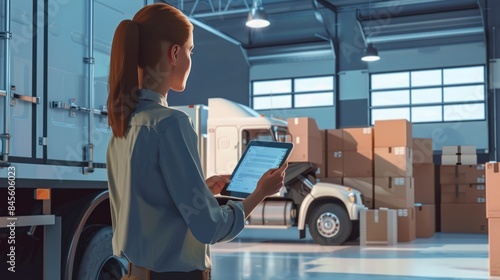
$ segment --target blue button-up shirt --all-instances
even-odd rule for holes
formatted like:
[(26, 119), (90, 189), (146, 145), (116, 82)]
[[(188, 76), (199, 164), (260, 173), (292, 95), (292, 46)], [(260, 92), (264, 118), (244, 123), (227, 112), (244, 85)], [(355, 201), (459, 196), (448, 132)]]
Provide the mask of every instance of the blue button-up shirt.
[(197, 137), (190, 119), (184, 112), (167, 107), (166, 99), (158, 93), (147, 90), (141, 90), (139, 100), (135, 111), (131, 118), (129, 128), (124, 138), (111, 137), (107, 153), (107, 168), (112, 222), (114, 235), (112, 242), (114, 255), (125, 257), (134, 264), (157, 272), (203, 270), (211, 266), (209, 248), (208, 244), (231, 240), (244, 229), (244, 212), (242, 203), (229, 201), (227, 205), (220, 206), (214, 196), (207, 187), (203, 178), (197, 146)]

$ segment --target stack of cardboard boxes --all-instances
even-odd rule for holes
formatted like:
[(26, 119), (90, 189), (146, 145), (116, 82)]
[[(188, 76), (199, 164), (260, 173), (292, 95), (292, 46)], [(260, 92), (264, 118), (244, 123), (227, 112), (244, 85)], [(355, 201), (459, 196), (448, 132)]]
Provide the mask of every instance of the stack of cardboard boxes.
[[(486, 214), (485, 167), (484, 164), (476, 164), (477, 160), (476, 158), (474, 146), (445, 146), (443, 149), (443, 160), (440, 169), (441, 211), (441, 232), (469, 233), (487, 233), (488, 229)], [(470, 165), (464, 165), (464, 162), (471, 163)]]
[[(319, 166), (316, 176), (319, 181), (341, 184), (354, 188), (363, 194), (363, 204), (370, 209), (393, 209), (397, 215), (397, 241), (402, 242), (415, 240), (417, 231), (416, 223), (419, 219), (418, 237), (431, 237), (435, 231), (435, 200), (434, 167), (432, 159), (432, 139), (412, 139), (412, 124), (405, 120), (398, 120), (376, 121), (374, 127), (331, 129), (319, 131), (313, 119), (307, 118), (293, 118), (288, 120), (289, 130), (293, 137), (295, 146), (289, 161), (307, 161), (315, 163)], [(324, 151), (323, 158), (319, 157), (317, 151)], [(415, 202), (421, 203), (415, 208)], [(416, 177), (414, 182), (414, 171)]]
[(414, 189), (412, 147), (413, 143), (412, 134), (412, 125), (406, 120), (385, 120), (383, 121), (375, 121), (374, 150), (374, 164), (375, 168), (374, 173), (375, 178), (374, 183), (375, 190), (374, 194), (375, 208), (388, 208), (397, 210), (398, 218), (397, 224), (398, 228), (398, 242), (408, 242), (414, 240), (416, 236), (415, 193)]
[(373, 188), (373, 127), (364, 127), (362, 128), (347, 128), (343, 129), (343, 154), (344, 158), (343, 169), (344, 173), (343, 184), (359, 191), (363, 194), (364, 205), (370, 209), (374, 207)]
[(373, 206), (373, 128), (369, 127), (363, 128), (330, 129), (324, 131), (326, 142), (326, 168), (327, 166), (326, 178), (318, 177), (321, 181), (346, 185), (351, 187), (361, 192), (364, 198), (363, 204), (371, 209)]
[(498, 162), (493, 163), (486, 163), (486, 214), (488, 219), (489, 233), (489, 267), (490, 275), (495, 276), (500, 276), (500, 239), (498, 238), (500, 235), (500, 172), (499, 170), (500, 166)]
[(302, 117), (298, 118), (291, 118), (287, 119), (289, 132), (292, 136), (292, 141), (295, 145), (289, 158), (289, 162), (309, 162), (314, 163), (320, 166), (324, 165), (324, 160), (323, 141), (321, 133), (314, 119), (307, 117)]
[(415, 194), (416, 228), (416, 238), (428, 238), (433, 236), (435, 232), (435, 217), (436, 213), (435, 202), (435, 166), (433, 162), (433, 144), (431, 138), (414, 138), (412, 146), (413, 152), (413, 170)]
[[(326, 149), (327, 150), (325, 162), (327, 163), (326, 176), (329, 179), (327, 181), (331, 183), (342, 184), (343, 172), (343, 150), (342, 129), (329, 129), (331, 130), (326, 130), (322, 133), (325, 137)], [(322, 178), (324, 182), (327, 178)]]

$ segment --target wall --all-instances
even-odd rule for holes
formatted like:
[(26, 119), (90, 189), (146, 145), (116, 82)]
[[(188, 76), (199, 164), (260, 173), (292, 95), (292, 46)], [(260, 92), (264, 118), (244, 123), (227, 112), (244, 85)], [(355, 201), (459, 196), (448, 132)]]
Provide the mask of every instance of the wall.
[[(339, 13), (338, 37), (339, 35), (338, 104), (332, 107), (284, 110), (261, 110), (263, 114), (280, 118), (307, 116), (315, 118), (320, 128), (369, 126), (369, 74), (378, 72), (485, 64), (488, 57), (493, 58), (491, 42), (489, 57), (485, 42), (452, 44), (430, 47), (410, 48), (394, 50), (380, 50), (381, 61), (369, 63), (360, 61), (364, 46), (359, 27), (352, 12)], [(270, 79), (331, 74), (336, 74), (334, 59), (285, 61), (248, 66), (240, 48), (196, 27), (195, 33), (195, 46), (193, 58), (193, 69), (185, 92), (181, 94), (170, 92), (169, 101), (170, 105), (180, 105), (206, 102), (207, 98), (214, 96), (227, 98), (243, 104), (249, 104), (249, 85), (252, 80)], [(490, 142), (500, 142), (499, 137), (495, 140), (489, 138), (488, 121), (474, 121), (443, 124), (414, 124), (414, 137), (433, 137), (435, 144), (434, 150), (440, 150), (443, 145), (471, 144), (486, 150), (490, 148)], [(494, 16), (492, 10), (498, 11), (500, 4), (493, 1), (487, 1), (489, 5), (489, 30), (500, 20)], [(489, 111), (493, 111), (493, 106), (489, 106)], [(500, 27), (494, 33), (499, 34)], [(497, 50), (500, 44), (496, 44)]]
[(500, 99), (497, 94), (500, 94), (500, 19), (498, 15), (500, 10), (500, 5), (499, 1), (487, 0), (487, 10), (486, 14), (487, 18), (488, 42), (488, 58), (490, 62), (490, 70), (491, 70), (489, 95), (490, 101), (490, 136), (491, 146), (490, 160), (494, 160), (496, 161), (500, 160), (500, 150), (497, 148), (500, 147), (500, 137), (498, 137), (498, 132), (500, 128), (500, 122), (498, 122), (498, 110), (500, 107)]
[(168, 102), (170, 106), (174, 106), (198, 104), (208, 104), (208, 98), (215, 97), (225, 98), (245, 105), (249, 105), (249, 68), (244, 55), (240, 47), (218, 37), (199, 27), (195, 26), (194, 33), (194, 48), (192, 58), (192, 66), (191, 73), (187, 82), (186, 89), (181, 93), (170, 91), (168, 98)]
[[(365, 69), (353, 69), (353, 65), (361, 66), (353, 60), (358, 58), (353, 51), (350, 56), (344, 54), (340, 61), (339, 85), (340, 89), (340, 112), (339, 127), (351, 127), (369, 125), (369, 73), (417, 69), (422, 69), (471, 65), (486, 65), (486, 47), (484, 43), (466, 43), (468, 44), (449, 45), (411, 49), (379, 51), (380, 61), (365, 63)], [(488, 120), (482, 121), (459, 122), (443, 124), (413, 124), (413, 137), (432, 137), (434, 141), (434, 150), (440, 150), (443, 145), (476, 145), (477, 149), (489, 150), (488, 131)]]
[[(299, 61), (294, 61), (262, 64), (252, 65), (250, 69), (250, 80), (274, 79), (296, 77), (330, 75), (334, 75), (334, 63), (333, 59), (327, 59), (325, 60)], [(310, 117), (316, 119), (317, 124), (320, 129), (326, 129), (335, 128), (335, 106), (331, 106), (327, 107), (317, 107), (311, 108), (267, 110), (260, 110), (259, 113), (269, 116), (286, 119), (292, 117)]]

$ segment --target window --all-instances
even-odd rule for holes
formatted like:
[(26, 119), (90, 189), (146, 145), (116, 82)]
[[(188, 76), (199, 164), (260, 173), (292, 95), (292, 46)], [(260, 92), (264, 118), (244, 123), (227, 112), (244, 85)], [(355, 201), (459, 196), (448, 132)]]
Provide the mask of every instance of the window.
[(372, 125), (377, 120), (397, 119), (405, 118), (414, 123), (444, 122), (474, 120), (482, 120), (486, 119), (484, 66), (470, 66), (464, 67), (435, 69), (371, 74), (370, 91), (370, 112)]
[(320, 76), (318, 77), (307, 77), (259, 81), (252, 81), (252, 88), (251, 97), (252, 103), (252, 107), (257, 110), (276, 109), (304, 108), (309, 107), (334, 106), (334, 81), (333, 76)]

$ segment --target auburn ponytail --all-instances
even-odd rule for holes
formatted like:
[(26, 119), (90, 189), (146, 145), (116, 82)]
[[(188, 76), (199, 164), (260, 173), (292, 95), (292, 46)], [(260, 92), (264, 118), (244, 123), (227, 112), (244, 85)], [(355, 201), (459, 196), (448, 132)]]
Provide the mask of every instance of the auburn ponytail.
[(139, 35), (139, 28), (136, 22), (129, 20), (125, 20), (120, 23), (115, 31), (111, 49), (110, 62), (109, 85), (109, 94), (107, 102), (108, 114), (108, 122), (115, 137), (124, 137), (127, 130), (130, 118), (132, 114), (135, 110), (138, 99), (138, 91), (139, 87), (138, 74)]

